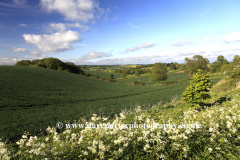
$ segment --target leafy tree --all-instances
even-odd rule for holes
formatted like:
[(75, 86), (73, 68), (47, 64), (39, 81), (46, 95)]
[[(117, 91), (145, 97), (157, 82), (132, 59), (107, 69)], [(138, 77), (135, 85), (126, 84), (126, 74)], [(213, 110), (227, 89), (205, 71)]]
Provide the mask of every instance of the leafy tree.
[(192, 59), (186, 58), (185, 59), (186, 65), (191, 76), (196, 73), (198, 69), (201, 69), (204, 73), (208, 71), (209, 70), (208, 68), (209, 60), (206, 58), (204, 58), (200, 55), (194, 55)]
[(233, 61), (233, 65), (240, 65), (240, 56), (239, 55), (235, 55)]
[(168, 71), (166, 66), (164, 65), (166, 64), (160, 63), (155, 63), (153, 66), (152, 71), (151, 69), (150, 80), (152, 82), (156, 82), (158, 83), (160, 81), (165, 80), (167, 79), (167, 75)]
[(43, 59), (42, 63), (43, 65), (44, 66), (48, 68), (55, 69), (56, 70), (59, 68), (57, 67), (62, 67), (63, 66), (63, 62), (56, 58), (50, 57), (51, 58), (47, 58)]
[(212, 63), (214, 64), (210, 65), (212, 66), (211, 70), (213, 71), (211, 72), (219, 72), (221, 69), (222, 65), (226, 64), (230, 64), (229, 63), (224, 57), (225, 56), (219, 55), (221, 56), (218, 56), (216, 61)]
[(231, 64), (225, 64), (221, 66), (221, 71), (220, 69), (221, 73), (223, 73), (226, 71), (229, 71), (231, 66), (229, 65)]
[(176, 65), (177, 64), (174, 63), (170, 64), (170, 70), (176, 70), (177, 68), (176, 69)]
[(123, 79), (127, 76), (126, 71), (127, 70), (122, 70), (122, 75), (121, 75)]
[(18, 61), (15, 65), (16, 66), (28, 66), (32, 64), (30, 60), (20, 60), (22, 61)]
[(142, 71), (141, 69), (136, 69), (135, 72), (135, 76), (137, 76), (139, 78), (140, 75), (141, 77)]
[(192, 103), (196, 103), (202, 105), (202, 100), (209, 98), (210, 98), (210, 95), (208, 94), (209, 90), (207, 89), (211, 87), (211, 80), (209, 80), (209, 76), (208, 74), (204, 75), (202, 70), (200, 69), (198, 69), (197, 72), (192, 78), (193, 81), (190, 82), (190, 86), (188, 86), (184, 92), (182, 94), (182, 99), (187, 102)]
[(114, 76), (111, 72), (109, 75), (109, 79), (114, 79)]

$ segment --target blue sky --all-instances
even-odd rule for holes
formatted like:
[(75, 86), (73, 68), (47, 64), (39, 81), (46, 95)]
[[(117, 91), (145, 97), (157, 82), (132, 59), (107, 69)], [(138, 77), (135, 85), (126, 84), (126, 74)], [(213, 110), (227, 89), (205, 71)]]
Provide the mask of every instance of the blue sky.
[(30, 60), (51, 57), (57, 58), (63, 61), (71, 61), (78, 65), (101, 65), (124, 64), (152, 64), (158, 62), (168, 63), (173, 62), (183, 63), (185, 57), (191, 58), (195, 55), (201, 55), (205, 58), (209, 59), (211, 63), (215, 61), (219, 55), (223, 55), (227, 60), (232, 61), (234, 55), (240, 55), (240, 0), (205, 0), (155, 0), (153, 1), (139, 0), (45, 0), (0, 0), (0, 65), (12, 65), (21, 60)]

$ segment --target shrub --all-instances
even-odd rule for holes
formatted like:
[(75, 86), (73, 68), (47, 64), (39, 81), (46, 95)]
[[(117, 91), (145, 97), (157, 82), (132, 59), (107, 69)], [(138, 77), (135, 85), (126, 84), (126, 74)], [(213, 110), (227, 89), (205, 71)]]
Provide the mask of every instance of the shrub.
[(203, 105), (202, 100), (209, 98), (210, 98), (210, 95), (208, 94), (209, 90), (207, 89), (211, 87), (211, 80), (209, 80), (209, 75), (207, 74), (205, 75), (203, 74), (201, 69), (198, 69), (197, 72), (192, 78), (193, 81), (190, 82), (190, 86), (188, 86), (184, 92), (183, 91), (182, 98), (183, 100), (190, 103), (196, 103), (200, 105)]
[(140, 85), (145, 86), (146, 84), (147, 83), (136, 81), (134, 81), (134, 85)]
[(228, 89), (232, 89), (236, 87), (237, 82), (240, 81), (240, 65), (238, 65), (234, 67), (233, 70), (231, 70), (227, 72), (224, 73), (228, 76), (224, 79), (226, 80), (226, 84)]

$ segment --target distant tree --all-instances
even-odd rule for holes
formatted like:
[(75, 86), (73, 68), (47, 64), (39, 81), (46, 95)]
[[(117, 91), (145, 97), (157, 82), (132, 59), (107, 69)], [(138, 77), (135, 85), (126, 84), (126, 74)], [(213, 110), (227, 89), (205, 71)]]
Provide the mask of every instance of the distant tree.
[(216, 61), (212, 63), (211, 67), (211, 71), (214, 72), (219, 72), (221, 69), (222, 65), (226, 64), (230, 64), (229, 63), (224, 57), (225, 56), (219, 55), (221, 56), (218, 56)]
[(226, 72), (230, 70), (231, 66), (230, 64), (225, 64), (221, 66), (221, 71), (220, 69), (221, 73), (222, 73)]
[(92, 75), (88, 72), (90, 71), (88, 69), (87, 72), (86, 71), (85, 76), (90, 77)]
[(84, 75), (84, 71), (80, 69), (82, 68), (80, 66), (76, 66), (74, 63), (70, 62), (66, 62), (64, 65), (64, 68), (65, 66), (66, 70), (69, 70), (69, 72), (77, 74), (81, 74)]
[(32, 64), (30, 60), (22, 60), (20, 61), (16, 61), (18, 62), (14, 65), (17, 66), (28, 66)]
[(113, 73), (110, 73), (109, 75), (109, 79), (114, 79), (114, 77)]
[(170, 64), (170, 70), (176, 70), (177, 68), (176, 69), (176, 65), (177, 64), (174, 63)]
[(47, 58), (43, 59), (42, 64), (44, 66), (48, 68), (57, 70), (59, 68), (57, 67), (62, 67), (63, 66), (63, 62), (56, 58), (50, 57), (51, 58)]
[(198, 69), (201, 69), (203, 73), (205, 73), (209, 70), (208, 68), (209, 60), (206, 58), (204, 58), (200, 55), (194, 55), (192, 59), (186, 58), (185, 59), (186, 65), (191, 76), (196, 73)]
[(240, 56), (239, 55), (235, 55), (232, 63), (234, 64), (232, 65), (240, 65)]
[(122, 70), (122, 75), (121, 75), (123, 79), (127, 76), (126, 71), (127, 70)]
[(141, 77), (141, 69), (136, 69), (135, 72), (135, 76), (139, 77), (140, 75)]
[(153, 66), (152, 71), (151, 69), (150, 80), (151, 82), (155, 82), (159, 83), (158, 82), (163, 80), (163, 81), (167, 79), (167, 75), (168, 71), (167, 68), (164, 63), (155, 63)]

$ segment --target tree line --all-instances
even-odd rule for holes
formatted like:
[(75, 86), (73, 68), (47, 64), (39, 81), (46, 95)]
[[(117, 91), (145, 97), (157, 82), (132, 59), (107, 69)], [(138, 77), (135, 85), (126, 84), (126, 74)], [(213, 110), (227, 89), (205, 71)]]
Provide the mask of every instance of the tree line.
[(53, 69), (63, 71), (70, 72), (72, 73), (84, 75), (85, 74), (83, 70), (81, 70), (81, 67), (75, 65), (74, 63), (70, 62), (63, 62), (60, 60), (56, 58), (50, 57), (51, 58), (37, 59), (31, 61), (29, 60), (23, 60), (19, 61), (14, 65), (17, 66), (25, 66), (40, 67)]

